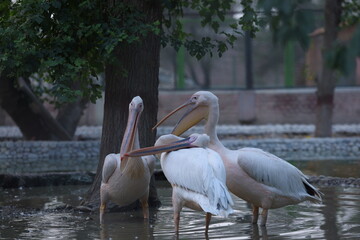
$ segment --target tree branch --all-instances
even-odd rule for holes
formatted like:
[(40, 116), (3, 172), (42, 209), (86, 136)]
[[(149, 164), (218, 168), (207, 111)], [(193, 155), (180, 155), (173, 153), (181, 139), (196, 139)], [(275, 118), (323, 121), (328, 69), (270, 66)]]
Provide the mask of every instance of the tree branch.
[(32, 91), (25, 81), (21, 76), (20, 78), (18, 78), (19, 89), (23, 91), (32, 101), (33, 102), (29, 105), (32, 110), (40, 115), (44, 120), (44, 124), (59, 137), (60, 140), (65, 140), (63, 141), (72, 140), (70, 136), (66, 131), (51, 115), (48, 111), (43, 105)]

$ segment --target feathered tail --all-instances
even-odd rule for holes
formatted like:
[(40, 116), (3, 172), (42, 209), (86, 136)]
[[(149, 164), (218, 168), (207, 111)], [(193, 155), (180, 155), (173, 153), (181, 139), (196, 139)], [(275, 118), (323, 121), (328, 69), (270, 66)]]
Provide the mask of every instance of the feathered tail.
[(232, 206), (234, 205), (232, 198), (226, 186), (218, 179), (214, 179), (209, 186), (208, 191), (208, 196), (209, 202), (213, 209), (212, 214), (221, 216), (226, 217), (233, 212)]
[(312, 185), (310, 184), (306, 178), (303, 179), (303, 184), (305, 188), (308, 195), (309, 195), (307, 199), (308, 200), (313, 203), (322, 203), (322, 199), (321, 195), (323, 195), (323, 193), (322, 193)]

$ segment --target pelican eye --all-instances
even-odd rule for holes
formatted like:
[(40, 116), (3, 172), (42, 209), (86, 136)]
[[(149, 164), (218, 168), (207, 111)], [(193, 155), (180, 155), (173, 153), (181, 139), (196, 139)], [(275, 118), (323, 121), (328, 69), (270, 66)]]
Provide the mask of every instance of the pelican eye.
[(198, 138), (194, 136), (191, 136), (189, 139), (190, 144), (191, 143), (196, 142), (194, 141)]
[(191, 99), (191, 101), (192, 103), (196, 103), (198, 100), (198, 96), (193, 96)]

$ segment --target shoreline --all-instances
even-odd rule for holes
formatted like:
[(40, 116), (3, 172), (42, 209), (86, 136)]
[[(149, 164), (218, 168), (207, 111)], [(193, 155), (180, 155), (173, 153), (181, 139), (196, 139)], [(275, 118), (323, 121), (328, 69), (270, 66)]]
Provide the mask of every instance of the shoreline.
[[(95, 176), (94, 172), (49, 172), (48, 173), (32, 174), (0, 174), (0, 185), (3, 189), (14, 188), (42, 187), (49, 186), (72, 185), (91, 185)], [(321, 176), (308, 176), (308, 181), (312, 184), (322, 187), (331, 187), (338, 186), (336, 187), (355, 188), (360, 188), (360, 178), (356, 178), (352, 177), (347, 178), (327, 176), (319, 175)], [(158, 182), (167, 182), (166, 178), (161, 170), (154, 171), (155, 180)]]
[[(253, 138), (279, 138), (283, 137), (290, 138), (307, 138), (312, 137), (315, 130), (315, 126), (311, 124), (275, 124), (253, 125), (240, 125), (218, 125), (217, 130), (219, 138), (230, 138), (239, 137), (242, 139)], [(75, 133), (74, 141), (95, 140), (101, 140), (102, 126), (78, 126)], [(344, 137), (360, 137), (360, 124), (333, 124), (333, 138)], [(21, 132), (17, 126), (0, 126), (0, 141), (12, 140), (11, 141), (23, 140)], [(173, 127), (174, 126), (161, 126), (157, 128), (157, 135), (159, 136), (170, 133)], [(187, 135), (196, 132), (203, 132), (203, 126), (195, 126), (188, 130)]]
[[(260, 148), (277, 156), (287, 161), (332, 160), (351, 160), (360, 161), (360, 125), (334, 125), (335, 132), (340, 137), (326, 138), (317, 138), (309, 137), (309, 132), (313, 129), (313, 125), (294, 125), (286, 124), (284, 125), (262, 125), (258, 126), (238, 125), (221, 125), (218, 127), (219, 137), (225, 146), (231, 149), (236, 149), (244, 147), (253, 147)], [(76, 138), (79, 140), (69, 141), (27, 141), (21, 140), (20, 132), (17, 127), (0, 127), (0, 175), (41, 175), (54, 173), (95, 172), (98, 164), (100, 147), (101, 127), (82, 126), (77, 129)], [(171, 127), (162, 127), (158, 129), (158, 135), (166, 134), (171, 131)], [(202, 126), (190, 129), (189, 134), (193, 132), (202, 132)], [(158, 161), (155, 169), (160, 170), (160, 164)], [(13, 140), (5, 140), (8, 138)]]
[[(100, 148), (100, 140), (92, 140), (89, 141), (0, 141), (0, 174), (14, 174), (35, 173), (58, 172), (91, 172), (96, 170), (98, 164)], [(287, 161), (332, 160), (360, 160), (360, 137), (349, 137), (347, 138), (279, 138), (251, 139), (242, 139), (238, 140), (230, 139), (226, 139), (222, 140), (223, 144), (230, 149), (237, 149), (245, 147), (253, 147), (262, 149), (279, 157)], [(158, 160), (155, 168), (159, 168), (160, 164)]]

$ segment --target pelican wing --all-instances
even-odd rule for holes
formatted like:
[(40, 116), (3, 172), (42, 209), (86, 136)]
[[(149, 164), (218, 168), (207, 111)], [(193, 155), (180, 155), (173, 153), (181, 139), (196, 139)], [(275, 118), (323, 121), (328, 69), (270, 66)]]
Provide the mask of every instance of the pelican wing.
[(289, 195), (300, 198), (307, 194), (303, 183), (307, 178), (301, 171), (294, 166), (280, 158), (274, 155), (257, 148), (242, 148), (237, 151), (238, 155), (238, 163), (241, 167), (247, 174), (258, 182), (273, 188), (277, 190), (280, 194)]
[[(165, 175), (169, 182), (174, 186), (182, 188), (188, 192), (192, 192), (194, 197), (193, 201), (199, 202), (203, 201), (204, 197), (208, 199), (208, 203), (200, 204), (204, 211), (210, 212), (217, 215), (221, 214), (225, 216), (232, 212), (231, 206), (233, 203), (230, 195), (227, 189), (225, 181), (226, 176), (225, 175), (224, 166), (220, 167), (218, 166), (223, 163), (220, 157), (216, 152), (209, 149), (199, 148), (191, 148), (189, 149), (183, 149), (167, 153), (162, 153), (161, 160), (161, 165)], [(213, 166), (217, 166), (214, 170)]]
[(175, 151), (168, 153), (163, 153), (161, 157), (161, 165), (165, 175), (170, 183), (175, 185), (201, 194), (205, 194), (207, 189), (206, 190), (205, 180), (209, 179), (213, 174), (213, 172), (205, 157), (207, 154), (206, 150), (199, 148), (192, 148), (190, 152), (189, 149), (183, 149)]
[[(207, 149), (207, 160), (211, 167), (213, 171), (214, 175), (218, 180), (221, 185), (221, 188), (226, 188), (226, 191), (221, 191), (220, 194), (221, 194), (220, 198), (223, 202), (222, 201), (223, 206), (227, 206), (227, 204), (224, 200), (228, 201), (229, 204), (232, 205), (234, 204), (230, 195), (227, 189), (226, 184), (226, 170), (220, 155), (216, 152), (211, 149)], [(213, 190), (216, 191), (218, 190)]]
[(112, 154), (108, 154), (105, 158), (103, 167), (102, 172), (102, 181), (103, 183), (107, 183), (109, 179), (112, 175), (116, 169), (120, 156), (120, 154), (116, 154), (110, 153)]
[(153, 173), (155, 168), (156, 158), (155, 156), (143, 156), (142, 159), (144, 163), (144, 165), (148, 167), (148, 168), (151, 176)]
[(208, 162), (211, 166), (213, 170), (215, 175), (221, 182), (226, 183), (226, 171), (222, 159), (221, 161), (221, 157), (218, 153), (211, 149), (207, 149), (208, 151)]

